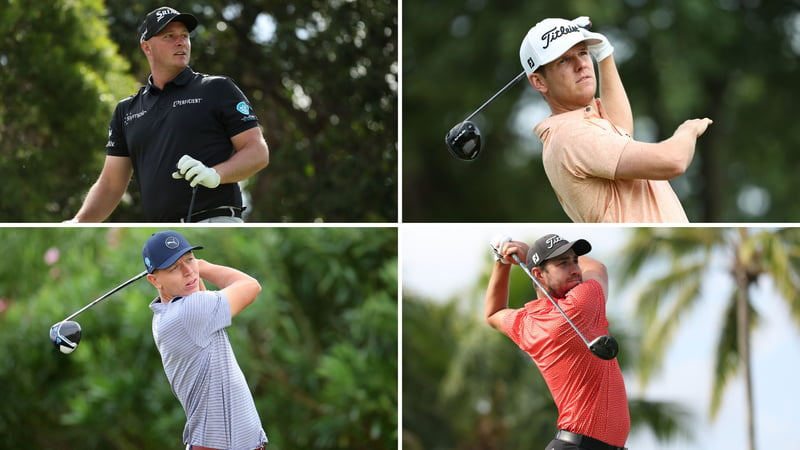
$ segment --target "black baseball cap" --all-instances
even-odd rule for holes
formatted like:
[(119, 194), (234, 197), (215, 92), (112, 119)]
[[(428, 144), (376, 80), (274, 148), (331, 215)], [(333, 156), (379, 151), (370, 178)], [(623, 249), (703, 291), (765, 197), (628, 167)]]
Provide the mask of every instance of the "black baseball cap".
[(190, 251), (204, 248), (201, 246), (193, 246), (178, 232), (169, 230), (155, 233), (151, 236), (145, 244), (142, 251), (142, 255), (145, 267), (148, 273), (152, 274), (155, 270), (164, 269), (175, 263), (181, 256)]
[(185, 24), (189, 32), (193, 31), (198, 26), (198, 20), (193, 15), (186, 13), (181, 13), (173, 8), (164, 6), (156, 9), (147, 14), (145, 19), (139, 28), (140, 36), (140, 41), (147, 41), (159, 33), (170, 23), (174, 21), (178, 21)]
[(554, 258), (563, 254), (572, 248), (578, 257), (591, 251), (591, 246), (589, 242), (583, 239), (579, 239), (571, 242), (566, 240), (555, 234), (548, 234), (536, 240), (534, 244), (529, 250), (527, 256), (527, 267), (530, 268), (543, 265), (545, 261)]

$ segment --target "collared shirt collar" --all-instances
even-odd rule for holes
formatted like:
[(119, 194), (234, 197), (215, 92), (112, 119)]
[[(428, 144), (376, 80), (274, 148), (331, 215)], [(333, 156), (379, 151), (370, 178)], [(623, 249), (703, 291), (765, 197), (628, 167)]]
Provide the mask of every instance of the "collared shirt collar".
[[(171, 84), (178, 86), (183, 86), (187, 85), (190, 81), (193, 74), (193, 70), (187, 65), (174, 79), (166, 83), (165, 87)], [(152, 94), (158, 95), (161, 91), (158, 87), (153, 84), (152, 73), (148, 78), (147, 87), (147, 91)]]

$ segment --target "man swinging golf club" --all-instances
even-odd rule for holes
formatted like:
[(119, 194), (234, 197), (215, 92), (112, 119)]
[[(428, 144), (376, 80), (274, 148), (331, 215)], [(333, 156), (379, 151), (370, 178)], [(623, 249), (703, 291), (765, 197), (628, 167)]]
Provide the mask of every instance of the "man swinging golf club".
[[(508, 336), (533, 359), (549, 388), (559, 412), (556, 437), (544, 449), (549, 450), (615, 450), (624, 448), (630, 428), (630, 419), (624, 380), (617, 360), (600, 357), (587, 347), (583, 335), (593, 340), (608, 334), (608, 323), (605, 312), (608, 277), (606, 267), (598, 261), (585, 255), (592, 249), (588, 241), (581, 239), (570, 242), (553, 233), (538, 239), (532, 246), (501, 236), (493, 238), (490, 243), (496, 259), (485, 297), (485, 316), (488, 323)], [(508, 298), (511, 264), (521, 264), (521, 258), (526, 258), (528, 270), (536, 282), (538, 298), (517, 309), (508, 309)]]
[[(543, 143), (543, 165), (548, 178), (566, 214), (575, 222), (689, 222), (679, 200), (668, 181), (684, 173), (693, 159), (696, 141), (712, 122), (709, 118), (688, 120), (679, 126), (670, 138), (657, 143), (640, 142), (633, 139), (633, 116), (628, 98), (615, 64), (612, 45), (604, 35), (590, 31), (569, 20), (551, 18), (541, 21), (528, 31), (520, 46), (520, 59), (529, 83), (543, 96), (553, 114), (537, 124), (534, 130)], [(599, 73), (599, 98), (595, 98), (597, 84), (592, 58), (596, 59)]]
[[(232, 318), (252, 303), (261, 289), (259, 282), (243, 272), (195, 258), (193, 251), (202, 247), (192, 245), (180, 234), (174, 231), (165, 231), (154, 234), (145, 244), (142, 253), (148, 281), (157, 289), (159, 296), (149, 305), (154, 313), (152, 329), (154, 339), (161, 356), (164, 369), (172, 389), (185, 411), (187, 420), (183, 435), (184, 444), (191, 450), (243, 450), (262, 449), (267, 439), (247, 383), (234, 355), (225, 328), (231, 325)], [(219, 287), (219, 291), (206, 291), (203, 279)]]

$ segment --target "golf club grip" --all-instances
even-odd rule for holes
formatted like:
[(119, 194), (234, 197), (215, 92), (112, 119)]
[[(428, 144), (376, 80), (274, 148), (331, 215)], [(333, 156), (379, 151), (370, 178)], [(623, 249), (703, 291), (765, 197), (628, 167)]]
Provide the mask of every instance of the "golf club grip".
[(572, 327), (579, 337), (588, 347), (590, 344), (586, 337), (581, 333), (577, 326), (573, 323), (569, 317), (541, 284), (533, 275), (526, 265), (523, 264), (519, 256), (515, 253), (511, 256), (525, 272), (539, 290), (541, 290), (543, 293), (553, 305), (562, 315), (569, 324)]
[(147, 275), (147, 271), (144, 271), (131, 278), (102, 296), (83, 307), (66, 318), (61, 321), (64, 322), (72, 319), (101, 301), (117, 292), (132, 283)]
[(468, 121), (483, 109), (483, 108), (518, 82), (525, 77), (526, 72), (522, 70), (522, 72), (509, 82), (502, 88), (496, 93), (486, 101), (477, 109), (475, 111), (462, 121), (462, 123)]

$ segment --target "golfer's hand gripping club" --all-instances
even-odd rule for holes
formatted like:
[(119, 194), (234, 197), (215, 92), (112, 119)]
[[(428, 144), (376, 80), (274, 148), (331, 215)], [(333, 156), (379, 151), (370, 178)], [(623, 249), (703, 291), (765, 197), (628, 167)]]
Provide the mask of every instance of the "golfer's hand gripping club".
[(496, 261), (498, 261), (504, 264), (509, 264), (509, 261), (502, 254), (502, 248), (504, 244), (513, 240), (508, 236), (498, 234), (493, 237), (490, 241), (490, 247), (491, 247)]
[(220, 182), (220, 177), (216, 170), (207, 166), (201, 162), (188, 155), (183, 155), (177, 165), (177, 171), (172, 174), (173, 179), (185, 179), (190, 182), (190, 186), (193, 188), (199, 185), (202, 185), (208, 188), (215, 188), (219, 186)]

